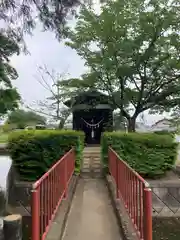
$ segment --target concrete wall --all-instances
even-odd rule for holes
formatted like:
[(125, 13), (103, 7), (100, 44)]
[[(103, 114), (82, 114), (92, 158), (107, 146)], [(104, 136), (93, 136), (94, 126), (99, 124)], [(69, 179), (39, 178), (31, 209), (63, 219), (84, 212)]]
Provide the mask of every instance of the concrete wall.
[(152, 196), (153, 212), (153, 216), (157, 216), (162, 217), (162, 216), (167, 217), (173, 216), (175, 217), (180, 216), (180, 182), (177, 178), (177, 180), (163, 181), (158, 181), (150, 182), (150, 184), (152, 191)]
[(10, 170), (7, 177), (7, 211), (12, 214), (16, 214), (17, 213), (22, 215), (23, 216), (28, 216), (30, 215), (31, 195), (32, 183), (19, 181), (18, 175), (15, 170), (13, 166), (11, 166)]

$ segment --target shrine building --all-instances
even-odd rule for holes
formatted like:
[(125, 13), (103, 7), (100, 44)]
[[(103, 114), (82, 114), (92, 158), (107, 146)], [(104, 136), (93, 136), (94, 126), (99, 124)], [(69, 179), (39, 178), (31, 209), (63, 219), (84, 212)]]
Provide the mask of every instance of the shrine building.
[(89, 145), (90, 144), (100, 144), (100, 141), (102, 132), (107, 131), (112, 131), (113, 127), (113, 109), (114, 111), (113, 105), (110, 100), (108, 96), (97, 91), (94, 90), (90, 91), (84, 92), (80, 94), (72, 99), (69, 100), (64, 103), (66, 106), (72, 109), (73, 119), (73, 130), (75, 130), (84, 131), (85, 135), (85, 143)]

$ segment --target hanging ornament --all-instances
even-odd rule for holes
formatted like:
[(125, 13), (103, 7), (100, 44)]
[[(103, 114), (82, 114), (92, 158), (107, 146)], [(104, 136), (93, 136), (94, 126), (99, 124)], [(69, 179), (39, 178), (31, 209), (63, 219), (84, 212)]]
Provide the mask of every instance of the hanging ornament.
[(92, 118), (91, 122), (93, 123), (89, 123), (82, 118), (82, 119), (86, 125), (88, 127), (86, 128), (91, 128), (91, 137), (93, 140), (95, 136), (94, 129), (95, 129), (100, 127), (100, 123), (104, 120), (102, 118), (98, 123), (94, 124), (93, 122), (94, 122)]
[(92, 128), (91, 135), (92, 139), (94, 139), (94, 130)]
[(89, 123), (85, 120), (82, 118), (82, 119), (86, 125), (87, 127), (92, 128), (99, 127), (101, 122), (104, 120), (102, 118), (98, 123), (94, 124)]

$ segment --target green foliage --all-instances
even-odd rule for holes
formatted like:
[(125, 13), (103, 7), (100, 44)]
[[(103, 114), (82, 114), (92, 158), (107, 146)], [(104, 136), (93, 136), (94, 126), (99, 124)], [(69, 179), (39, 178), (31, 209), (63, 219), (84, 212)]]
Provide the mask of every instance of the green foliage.
[(118, 132), (112, 133), (104, 133), (102, 137), (102, 158), (105, 165), (107, 167), (108, 159), (108, 146), (111, 146), (118, 154), (121, 158), (125, 161), (141, 175), (144, 177), (149, 177), (151, 178), (158, 177), (165, 174), (168, 170), (172, 169), (175, 162), (177, 151), (177, 144), (173, 140), (171, 136), (165, 135), (159, 135), (152, 133), (131, 133), (127, 134)]
[(162, 135), (168, 135), (172, 137), (174, 137), (175, 132), (171, 131), (172, 132), (165, 130), (161, 130), (163, 131), (154, 131), (155, 134)]
[(114, 129), (113, 127), (114, 131), (115, 131), (122, 130), (120, 131), (125, 131), (126, 122), (124, 118), (120, 112), (114, 112), (113, 117)]
[[(18, 40), (23, 36), (23, 32), (27, 33), (31, 33), (34, 28), (39, 21), (43, 24), (44, 31), (45, 30), (55, 31), (57, 37), (61, 37), (65, 35), (66, 31), (66, 24), (69, 16), (73, 17), (76, 13), (76, 7), (82, 4), (77, 0), (73, 0), (69, 1), (65, 0), (28, 0), (24, 1), (14, 0), (3, 0), (0, 6), (0, 12), (2, 13), (0, 16), (0, 20), (9, 23), (9, 27), (11, 31), (11, 35), (17, 35)], [(21, 25), (17, 26), (17, 22), (21, 22)], [(83, 2), (87, 3), (86, 1)]]
[(3, 133), (7, 133), (13, 130), (14, 128), (15, 127), (7, 123), (5, 123), (2, 127), (2, 131)]
[(0, 132), (0, 143), (7, 143), (8, 138), (8, 134)]
[(16, 126), (17, 128), (22, 129), (29, 125), (45, 124), (46, 123), (46, 119), (40, 115), (34, 112), (30, 111), (26, 111), (19, 109), (18, 110), (11, 112), (8, 117), (7, 122), (9, 124), (17, 125)]
[(172, 109), (171, 120), (171, 127), (175, 128), (176, 132), (179, 132), (180, 128), (180, 101), (177, 106), (176, 106)]
[[(180, 24), (179, 20), (180, 16), (180, 9), (179, 0), (175, 0), (171, 1), (167, 0), (152, 1), (140, 0), (125, 1), (111, 0), (102, 6), (100, 13), (96, 13), (91, 9), (83, 8), (81, 12), (76, 26), (69, 34), (69, 40), (66, 44), (76, 51), (79, 56), (84, 59), (86, 66), (88, 66), (88, 74), (82, 76), (79, 82), (81, 86), (90, 86), (108, 93), (116, 107), (119, 108), (124, 117), (128, 120), (130, 132), (135, 130), (135, 121), (138, 115), (146, 110), (153, 109), (157, 111), (162, 111), (166, 110), (180, 102), (179, 91), (180, 93), (180, 66), (179, 62), (180, 48), (180, 34), (179, 32)], [(74, 86), (74, 81), (70, 81), (66, 84)]]
[(10, 135), (8, 144), (9, 152), (15, 167), (20, 176), (21, 180), (33, 181), (38, 179), (40, 177), (58, 160), (68, 151), (74, 146), (76, 154), (76, 163), (75, 165), (77, 174), (80, 170), (80, 164), (82, 157), (82, 152), (84, 144), (84, 133), (76, 131), (71, 131), (45, 130), (24, 130), (15, 132)]
[(17, 79), (18, 75), (16, 71), (9, 63), (9, 58), (14, 54), (19, 54), (19, 48), (15, 41), (11, 38), (8, 37), (1, 32), (0, 33), (0, 52), (1, 56), (0, 61), (0, 87), (1, 85), (0, 92), (0, 117), (5, 114), (9, 111), (11, 111), (17, 108), (20, 98), (20, 96), (17, 91), (12, 85), (11, 79), (12, 80)]

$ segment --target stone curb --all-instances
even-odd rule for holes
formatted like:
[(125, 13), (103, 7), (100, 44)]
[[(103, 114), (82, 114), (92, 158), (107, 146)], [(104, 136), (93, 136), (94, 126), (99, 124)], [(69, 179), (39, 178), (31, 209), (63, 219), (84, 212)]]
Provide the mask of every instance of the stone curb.
[(63, 237), (64, 232), (67, 220), (71, 206), (71, 205), (74, 195), (79, 178), (79, 176), (73, 176), (70, 183), (68, 193), (68, 198), (61, 203), (57, 212), (55, 218), (52, 223), (50, 227), (50, 229), (45, 239), (46, 240), (61, 240)]
[(110, 175), (106, 175), (105, 178), (107, 186), (111, 200), (112, 205), (117, 219), (120, 230), (121, 231), (123, 240), (139, 240), (134, 229), (133, 225), (131, 224), (131, 220), (130, 220), (125, 208), (123, 205), (123, 203), (121, 204), (120, 200), (117, 200), (115, 196), (115, 188), (114, 184)]

